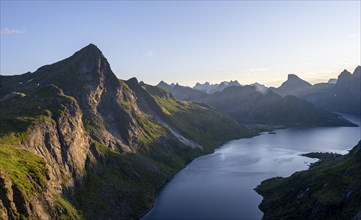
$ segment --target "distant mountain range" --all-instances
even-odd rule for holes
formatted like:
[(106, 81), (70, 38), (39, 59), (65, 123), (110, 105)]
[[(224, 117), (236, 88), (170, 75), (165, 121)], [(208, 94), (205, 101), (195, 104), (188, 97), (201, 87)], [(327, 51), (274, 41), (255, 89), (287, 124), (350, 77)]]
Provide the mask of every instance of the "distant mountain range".
[(320, 83), (312, 85), (296, 76), (297, 75), (289, 75), (287, 80), (279, 88), (270, 88), (270, 90), (282, 96), (293, 95), (310, 102), (316, 106), (325, 109), (336, 112), (361, 113), (361, 68), (359, 65), (352, 74), (345, 69), (338, 77), (338, 79), (330, 79), (328, 83)]
[(237, 82), (239, 81), (225, 81), (218, 84), (211, 84), (207, 82), (203, 84), (197, 83), (196, 84), (193, 88), (194, 89), (204, 92), (208, 94), (213, 94), (213, 93), (221, 91), (231, 86), (239, 86), (241, 85)]
[[(313, 85), (294, 74), (289, 74), (287, 80), (281, 84), (279, 88), (271, 87), (269, 88), (258, 83), (251, 84), (250, 86), (254, 86), (257, 91), (265, 95), (270, 91), (271, 91), (283, 97), (290, 95), (295, 96), (311, 103), (315, 106), (332, 112), (351, 113), (361, 113), (361, 68), (359, 65), (352, 74), (345, 69), (338, 77), (338, 79), (331, 79), (326, 83), (318, 83)], [(210, 84), (207, 82), (203, 84), (197, 83), (193, 88), (189, 87), (185, 87), (174, 83), (169, 85), (163, 81), (157, 85), (171, 92), (178, 99), (203, 102), (208, 96), (204, 94), (212, 94), (217, 92), (221, 92), (227, 88), (235, 86), (236, 87), (241, 87), (238, 81), (225, 81), (219, 84)], [(199, 92), (193, 90), (195, 90), (201, 91)]]
[(288, 95), (284, 97), (275, 93), (263, 86), (258, 84), (243, 86), (231, 86), (226, 88), (221, 91), (209, 94), (191, 88), (178, 85), (171, 85), (161, 82), (158, 86), (167, 90), (172, 93), (175, 98), (190, 101), (204, 103), (216, 109), (229, 115), (241, 123), (246, 124), (258, 124), (292, 126), (355, 126), (337, 114), (317, 107), (310, 103), (294, 96)]

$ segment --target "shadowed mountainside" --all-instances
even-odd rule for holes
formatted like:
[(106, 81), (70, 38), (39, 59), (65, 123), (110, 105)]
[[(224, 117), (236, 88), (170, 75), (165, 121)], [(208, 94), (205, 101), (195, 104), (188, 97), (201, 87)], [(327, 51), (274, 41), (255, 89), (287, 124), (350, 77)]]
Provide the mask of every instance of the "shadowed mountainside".
[(255, 132), (245, 129), (231, 118), (204, 105), (174, 99), (171, 94), (162, 89), (141, 83), (134, 78), (127, 81), (118, 80), (112, 71), (107, 60), (95, 45), (90, 44), (70, 57), (59, 62), (41, 67), (36, 72), (13, 76), (0, 76), (0, 123), (0, 219), (7, 219), (136, 219), (150, 208), (154, 194), (172, 175), (195, 157), (208, 153), (225, 141), (236, 138), (253, 136)]
[(263, 219), (354, 219), (361, 219), (361, 213), (360, 205), (361, 201), (361, 140), (348, 154), (343, 156), (329, 153), (312, 153), (304, 155), (313, 158), (318, 158), (321, 160), (311, 165), (309, 170), (298, 172), (286, 178), (278, 177), (273, 178), (263, 181), (255, 190), (264, 197), (262, 202), (259, 207), (264, 213)]
[(361, 113), (361, 66), (358, 66), (352, 74), (346, 70), (340, 73), (337, 80), (330, 79), (328, 83), (320, 83), (312, 85), (294, 75), (291, 77), (278, 88), (269, 88), (274, 92), (283, 96), (289, 95), (293, 95), (310, 102), (316, 106), (334, 112), (357, 113)]
[(203, 103), (207, 104), (216, 109), (229, 115), (236, 120), (244, 124), (263, 124), (272, 125), (295, 126), (356, 126), (339, 115), (316, 107), (310, 103), (294, 96), (289, 96), (283, 97), (271, 91), (263, 89), (256, 85), (242, 86), (233, 86), (226, 88), (222, 91), (211, 94), (207, 94), (189, 87), (185, 87), (178, 85), (170, 86), (163, 82), (157, 85), (167, 90), (172, 93), (175, 97), (179, 99)]

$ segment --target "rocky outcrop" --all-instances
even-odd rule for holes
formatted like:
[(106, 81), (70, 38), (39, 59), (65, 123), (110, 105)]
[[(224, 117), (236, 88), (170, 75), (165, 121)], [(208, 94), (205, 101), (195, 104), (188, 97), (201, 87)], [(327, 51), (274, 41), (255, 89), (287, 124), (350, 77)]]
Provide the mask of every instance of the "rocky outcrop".
[(62, 187), (73, 187), (76, 181), (80, 181), (84, 175), (86, 158), (89, 152), (89, 145), (90, 141), (82, 122), (82, 113), (78, 105), (74, 100), (70, 100), (69, 105), (60, 110), (59, 114), (50, 115), (49, 119), (41, 121), (28, 129), (28, 139), (23, 142), (22, 146), (32, 152), (44, 158), (47, 162), (50, 179), (55, 189), (61, 192)]

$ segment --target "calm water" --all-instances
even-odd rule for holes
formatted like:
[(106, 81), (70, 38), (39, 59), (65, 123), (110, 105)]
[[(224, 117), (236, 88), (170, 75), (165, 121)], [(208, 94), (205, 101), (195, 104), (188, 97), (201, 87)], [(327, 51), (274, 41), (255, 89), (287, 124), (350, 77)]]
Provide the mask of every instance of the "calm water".
[[(348, 128), (344, 127), (328, 128), (293, 128), (277, 130), (275, 134), (264, 134), (256, 137), (231, 141), (218, 148), (213, 154), (201, 157), (195, 160), (182, 170), (162, 189), (155, 202), (153, 209), (142, 220), (158, 219), (261, 219), (263, 213), (257, 208), (262, 199), (253, 189), (263, 180), (275, 176), (288, 176), (296, 171), (308, 169), (309, 163), (316, 160), (298, 156), (302, 153), (313, 152), (335, 152), (345, 154), (350, 149), (357, 144), (361, 137), (361, 128)], [(348, 120), (360, 125), (360, 115), (344, 115)]]

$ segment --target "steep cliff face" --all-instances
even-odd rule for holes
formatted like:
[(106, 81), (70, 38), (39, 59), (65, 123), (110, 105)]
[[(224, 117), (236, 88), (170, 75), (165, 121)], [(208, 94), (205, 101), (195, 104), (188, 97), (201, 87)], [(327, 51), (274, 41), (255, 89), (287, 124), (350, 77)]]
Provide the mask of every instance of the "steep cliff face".
[(60, 218), (64, 214), (69, 217), (74, 218), (79, 217), (76, 210), (62, 196), (64, 190), (74, 187), (75, 182), (81, 182), (84, 174), (86, 160), (89, 149), (89, 139), (82, 122), (82, 114), (76, 100), (64, 94), (61, 89), (53, 85), (46, 85), (42, 88), (32, 89), (24, 88), (23, 92), (24, 96), (9, 98), (1, 102), (0, 120), (1, 124), (0, 135), (0, 167), (2, 214), (4, 219), (22, 218), (39, 219), (49, 219)]
[(2, 219), (24, 218), (37, 219), (85, 218), (90, 219), (133, 219), (137, 218), (150, 207), (155, 191), (174, 173), (195, 157), (210, 152), (223, 141), (253, 134), (228, 117), (206, 106), (177, 100), (163, 90), (140, 83), (135, 79), (124, 81), (117, 79), (101, 51), (94, 45), (89, 45), (65, 60), (39, 68), (36, 72), (15, 76), (0, 76), (0, 123), (0, 215)]
[(22, 146), (32, 152), (43, 157), (47, 161), (50, 179), (53, 180), (66, 180), (55, 187), (60, 189), (63, 183), (66, 186), (74, 186), (74, 180), (80, 180), (84, 174), (85, 163), (89, 149), (89, 138), (85, 131), (82, 121), (82, 113), (79, 107), (75, 101), (71, 100), (68, 106), (63, 109), (60, 115), (52, 115), (47, 119), (40, 122), (29, 128), (27, 132), (28, 138), (22, 142)]

